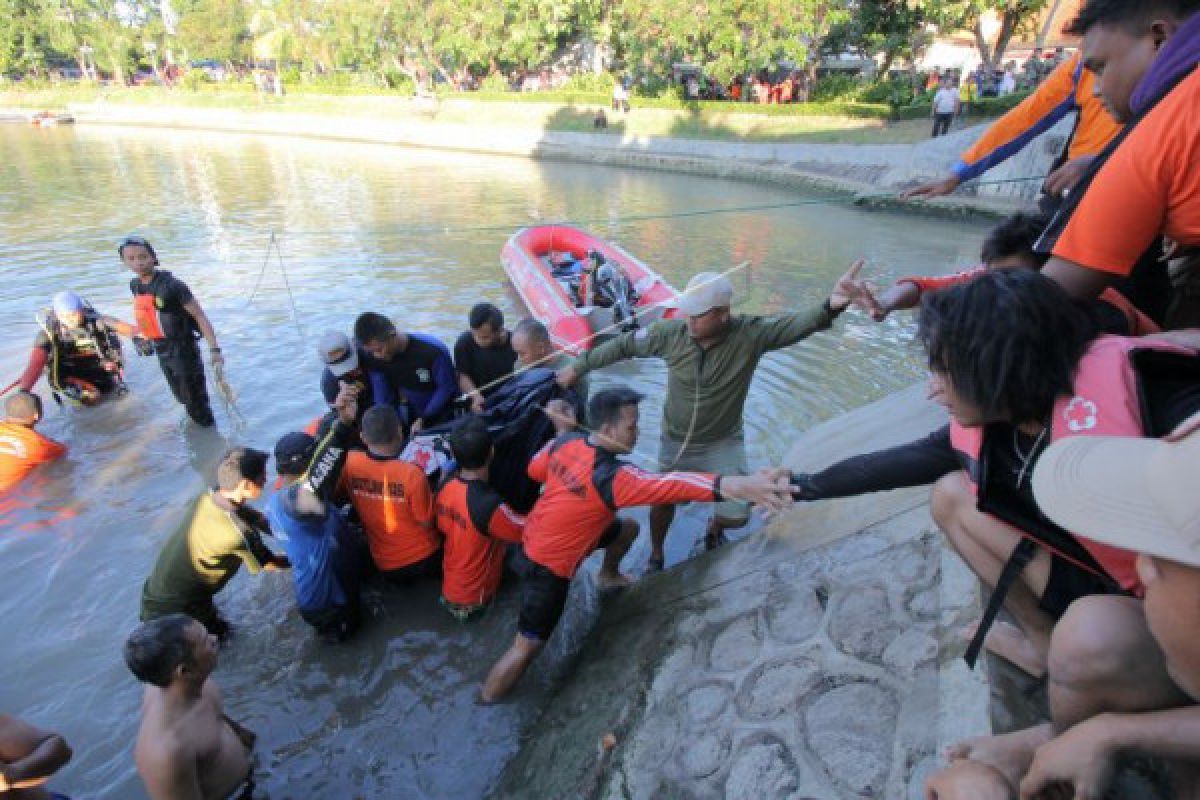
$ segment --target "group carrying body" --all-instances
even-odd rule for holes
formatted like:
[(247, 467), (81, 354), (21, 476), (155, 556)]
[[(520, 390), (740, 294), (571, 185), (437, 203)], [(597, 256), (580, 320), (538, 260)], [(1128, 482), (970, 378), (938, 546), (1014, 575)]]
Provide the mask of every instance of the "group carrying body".
[[(681, 299), (685, 317), (622, 335), (575, 360), (554, 353), (530, 320), (517, 325), (509, 340), (526, 365), (554, 358), (554, 384), (565, 390), (590, 371), (629, 357), (661, 357), (669, 369), (659, 467), (703, 464), (695, 473), (650, 473), (616, 460), (637, 442), (637, 393), (621, 388), (595, 393), (583, 431), (569, 395), (544, 402), (551, 438), (528, 462), (528, 475), (545, 486), (528, 515), (511, 506), (495, 487), (485, 379), (470, 379), (484, 397), (484, 416), (461, 422), (447, 437), (459, 471), (412, 515), (413, 531), (436, 531), (401, 558), (420, 565), (442, 537), (443, 598), (454, 614), (470, 617), (502, 571), (503, 543), (520, 539), (523, 576), (516, 638), (483, 681), (482, 698), (497, 700), (513, 686), (555, 626), (569, 580), (589, 551), (605, 548), (600, 583), (621, 585), (620, 557), (638, 532), (615, 511), (628, 503), (651, 503), (652, 559), (660, 559), (674, 502), (724, 499), (707, 530), (712, 545), (743, 519), (733, 500), (781, 504), (778, 473), (737, 479), (743, 402), (757, 357), (827, 326), (852, 301), (878, 319), (919, 302), (918, 338), (929, 361), (932, 397), (948, 409), (947, 425), (912, 444), (858, 456), (811, 474), (791, 476), (792, 492), (804, 502), (932, 482), (931, 512), (950, 543), (992, 592), (970, 650), (985, 648), (1049, 682), (1049, 720), (1025, 731), (964, 742), (926, 783), (929, 798), (1100, 797), (1124, 755), (1150, 755), (1168, 762), (1173, 798), (1200, 794), (1200, 659), (1195, 633), (1200, 624), (1200, 494), (1191, 486), (1200, 438), (1200, 379), (1195, 250), (1200, 244), (1200, 123), (1200, 6), (1192, 0), (1089, 0), (1074, 26), (1084, 37), (1082, 68), (1092, 74), (1113, 134), (1099, 144), (1086, 128), (1071, 139), (1096, 148), (1067, 159), (1047, 183), (1042, 212), (1006, 220), (985, 242), (982, 267), (944, 279), (907, 278), (877, 295), (849, 272), (821, 309), (762, 318), (731, 315), (732, 289), (717, 276), (697, 276)], [(367, 450), (358, 462), (391, 464), (405, 434), (441, 424), (432, 377), (439, 354), (423, 355), (428, 382), (391, 364), (419, 339), (370, 317), (323, 355), (334, 378), (325, 391), (335, 413), (313, 436), (288, 434), (275, 445), (276, 469), (288, 486), (269, 500), (265, 522), (248, 523), (280, 535), (291, 566), (304, 619), (332, 639), (353, 630), (356, 573), (326, 555), (360, 547), (334, 507), (357, 438)], [(250, 733), (221, 721), (220, 696), (210, 679), (217, 640), (189, 616), (172, 613), (150, 619), (129, 638), (126, 660), (149, 688), (137, 763), (154, 797), (188, 796), (155, 787), (190, 779), (201, 797), (225, 796), (246, 778)], [(230, 455), (246, 469), (220, 467), (212, 504), (236, 509), (263, 490), (267, 457)], [(1027, 107), (1002, 120), (992, 155), (974, 156), (976, 164), (1001, 161), (1041, 119)], [(393, 498), (392, 485), (421, 494), (412, 471), (381, 481), (368, 475), (356, 483), (363, 500)], [(220, 769), (198, 773), (197, 743), (211, 741), (225, 753)], [(956, 174), (912, 192), (935, 196), (965, 177)], [(164, 737), (188, 713), (197, 737)], [(466, 531), (487, 547), (459, 548)], [(991, 624), (1001, 609), (1013, 622)], [(246, 554), (257, 547), (238, 535)], [(1097, 118), (1081, 112), (1077, 127)]]

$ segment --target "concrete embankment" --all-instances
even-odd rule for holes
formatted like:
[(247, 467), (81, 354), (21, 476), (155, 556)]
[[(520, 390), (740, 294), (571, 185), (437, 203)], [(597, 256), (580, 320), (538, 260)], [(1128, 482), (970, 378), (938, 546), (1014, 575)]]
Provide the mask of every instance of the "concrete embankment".
[[(874, 145), (735, 142), (619, 134), (562, 132), (530, 128), (467, 125), (433, 120), (435, 109), (423, 116), (419, 105), (406, 117), (341, 116), (279, 111), (131, 105), (98, 102), (72, 105), (68, 109), (80, 124), (199, 129), (226, 132), (300, 136), (343, 141), (356, 141), (524, 157), (549, 158), (681, 172), (802, 187), (820, 187), (869, 197), (873, 204), (892, 205), (886, 196), (924, 180), (944, 174), (962, 151), (981, 134), (983, 125), (917, 144)], [(1031, 204), (1040, 185), (1037, 180), (964, 187), (951, 197), (916, 205), (926, 211), (1004, 214)], [(1070, 128), (1066, 122), (1047, 132), (1020, 153), (987, 174), (990, 181), (1013, 181), (1046, 173)]]
[[(570, 678), (554, 696), (494, 793), (498, 797), (665, 798), (916, 798), (943, 745), (988, 730), (988, 689), (981, 676), (962, 666), (960, 628), (977, 614), (977, 584), (956, 557), (947, 552), (928, 515), (928, 489), (913, 489), (800, 507), (776, 520), (768, 531), (646, 580), (606, 606)], [(797, 469), (824, 465), (844, 456), (917, 438), (944, 422), (944, 413), (923, 399), (923, 387), (914, 388), (819, 426), (800, 437), (788, 462)]]

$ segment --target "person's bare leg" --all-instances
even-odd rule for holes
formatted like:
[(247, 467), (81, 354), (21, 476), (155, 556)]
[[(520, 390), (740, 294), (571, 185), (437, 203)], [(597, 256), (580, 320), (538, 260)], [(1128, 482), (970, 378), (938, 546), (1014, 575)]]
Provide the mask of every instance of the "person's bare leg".
[(1057, 729), (1065, 730), (1084, 720), (1106, 712), (1130, 713), (1176, 707), (1192, 703), (1168, 675), (1164, 654), (1148, 629), (1140, 600), (1128, 597), (1096, 595), (1082, 598), (1073, 603), (1056, 627), (1050, 648), (1048, 694), (1052, 718)]
[(628, 551), (637, 537), (639, 531), (639, 527), (636, 521), (629, 519), (621, 519), (621, 530), (614, 540), (607, 545), (601, 567), (597, 575), (597, 587), (601, 590), (608, 590), (620, 588), (630, 585), (633, 581), (619, 571), (620, 562)]
[(650, 561), (659, 565), (665, 564), (665, 540), (675, 514), (675, 506), (671, 505), (652, 506), (649, 516), (651, 546)]
[(488, 704), (496, 702), (508, 694), (527, 669), (542, 647), (544, 643), (518, 633), (512, 645), (490, 670), (480, 692), (480, 701)]
[(731, 520), (715, 515), (709, 519), (706, 528), (705, 543), (708, 550), (714, 549), (727, 541), (725, 534), (726, 530), (735, 530), (745, 526), (748, 520)]
[[(931, 499), (931, 510), (935, 520), (954, 548), (985, 585), (994, 587), (1012, 552), (1020, 542), (1022, 536), (1017, 529), (977, 509), (975, 496), (964, 474), (955, 473), (944, 477), (935, 484)], [(1005, 595), (1004, 606), (1017, 622), (1018, 631), (1009, 630), (985, 641), (989, 649), (1032, 675), (1041, 676), (1046, 672), (1046, 658), (1053, 621), (1038, 605), (1048, 583), (1051, 559), (1047, 552), (1040, 549)]]

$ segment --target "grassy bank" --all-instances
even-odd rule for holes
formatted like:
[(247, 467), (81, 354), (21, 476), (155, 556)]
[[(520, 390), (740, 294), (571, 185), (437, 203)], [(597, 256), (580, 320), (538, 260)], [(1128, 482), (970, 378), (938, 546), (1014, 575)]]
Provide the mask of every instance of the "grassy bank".
[(252, 89), (205, 87), (196, 90), (153, 87), (116, 88), (89, 86), (67, 86), (24, 91), (11, 88), (0, 91), (0, 106), (60, 110), (72, 104), (99, 102), (118, 104), (199, 107), (416, 120), (543, 130), (593, 132), (596, 112), (604, 107), (608, 118), (607, 132), (628, 135), (756, 142), (798, 142), (866, 144), (916, 142), (929, 136), (926, 118), (891, 120), (886, 107), (866, 104), (803, 104), (761, 107), (723, 103), (704, 103), (691, 107), (663, 107), (665, 103), (635, 101), (631, 114), (608, 112), (606, 97), (586, 95), (503, 95), (457, 94), (428, 99), (398, 94), (319, 94), (298, 90), (281, 97), (257, 95)]

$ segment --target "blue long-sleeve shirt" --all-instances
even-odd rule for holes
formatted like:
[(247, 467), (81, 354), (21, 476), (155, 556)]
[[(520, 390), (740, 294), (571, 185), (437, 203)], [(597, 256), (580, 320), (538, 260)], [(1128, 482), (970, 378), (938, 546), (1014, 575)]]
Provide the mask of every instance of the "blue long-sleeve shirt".
[(458, 391), (457, 376), (449, 349), (436, 338), (422, 334), (408, 333), (408, 344), (404, 351), (396, 354), (386, 361), (372, 358), (368, 365), (374, 404), (392, 404), (410, 424), (420, 418), (426, 425), (437, 424)]

